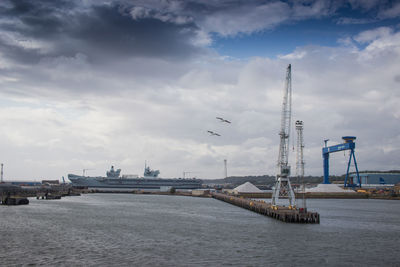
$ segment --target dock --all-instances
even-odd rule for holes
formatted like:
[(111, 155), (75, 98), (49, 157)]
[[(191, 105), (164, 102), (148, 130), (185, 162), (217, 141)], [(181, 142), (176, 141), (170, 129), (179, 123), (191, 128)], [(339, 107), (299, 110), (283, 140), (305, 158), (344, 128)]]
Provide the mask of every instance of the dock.
[(29, 204), (29, 197), (35, 197), (38, 199), (60, 199), (64, 196), (77, 196), (81, 194), (78, 191), (73, 189), (70, 185), (45, 186), (41, 186), (23, 187), (15, 185), (8, 184), (2, 183), (4, 184), (0, 184), (0, 205), (25, 205)]
[(266, 216), (288, 223), (295, 223), (320, 224), (320, 215), (316, 212), (308, 212), (307, 210), (296, 208), (291, 208), (283, 206), (273, 206), (269, 203), (262, 201), (245, 198), (242, 198), (225, 194), (219, 193), (211, 193), (211, 196), (216, 199), (229, 203), (236, 206), (241, 207), (260, 214)]

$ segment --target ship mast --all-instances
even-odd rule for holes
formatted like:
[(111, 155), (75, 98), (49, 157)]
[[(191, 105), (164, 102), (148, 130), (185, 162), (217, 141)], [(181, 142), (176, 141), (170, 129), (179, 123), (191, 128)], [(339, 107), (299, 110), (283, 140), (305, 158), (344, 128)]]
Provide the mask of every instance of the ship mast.
[(287, 68), (286, 74), (286, 78), (283, 97), (282, 111), (281, 116), (281, 129), (279, 133), (280, 139), (279, 153), (278, 160), (278, 172), (273, 193), (271, 202), (274, 207), (278, 204), (279, 200), (283, 198), (288, 199), (289, 203), (289, 208), (295, 208), (295, 195), (291, 186), (289, 177), (290, 175), (290, 167), (288, 163), (289, 149), (289, 138), (291, 122), (292, 91), (291, 76), (291, 65), (289, 64)]

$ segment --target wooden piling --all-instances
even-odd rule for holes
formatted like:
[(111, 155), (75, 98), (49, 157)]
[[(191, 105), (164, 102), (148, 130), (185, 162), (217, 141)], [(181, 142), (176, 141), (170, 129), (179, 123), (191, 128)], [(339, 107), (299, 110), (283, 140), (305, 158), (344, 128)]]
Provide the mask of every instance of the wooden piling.
[(211, 193), (212, 197), (219, 200), (247, 209), (252, 211), (284, 222), (291, 223), (307, 223), (320, 224), (320, 215), (316, 212), (308, 212), (308, 211), (295, 208), (291, 208), (282, 206), (273, 206), (269, 203), (263, 201), (259, 201), (245, 198), (241, 198), (224, 194), (218, 193)]

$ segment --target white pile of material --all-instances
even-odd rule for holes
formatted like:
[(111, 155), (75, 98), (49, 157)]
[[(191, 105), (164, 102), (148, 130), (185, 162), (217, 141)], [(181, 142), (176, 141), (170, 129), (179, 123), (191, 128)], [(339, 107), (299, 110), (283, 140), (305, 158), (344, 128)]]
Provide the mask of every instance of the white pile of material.
[(335, 184), (318, 184), (318, 186), (313, 188), (307, 189), (306, 188), (306, 193), (309, 192), (316, 192), (333, 193), (354, 193), (354, 191), (352, 190), (346, 190), (342, 188)]
[(258, 188), (251, 183), (249, 182), (247, 182), (233, 189), (234, 192), (241, 193), (259, 193), (264, 192)]

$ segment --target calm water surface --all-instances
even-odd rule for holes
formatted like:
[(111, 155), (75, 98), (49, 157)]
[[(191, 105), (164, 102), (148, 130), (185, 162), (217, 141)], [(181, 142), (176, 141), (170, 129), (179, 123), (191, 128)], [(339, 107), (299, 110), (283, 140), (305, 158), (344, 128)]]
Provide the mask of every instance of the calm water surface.
[(286, 224), (231, 205), (217, 200), (191, 197), (123, 194), (90, 194), (77, 197), (69, 197), (58, 200), (42, 200), (30, 199), (30, 204), (26, 206), (0, 206), (0, 233), (1, 239), (0, 266), (42, 265), (53, 266), (368, 266), (400, 266), (399, 248), (400, 228), (400, 201), (378, 200), (307, 200), (308, 208), (317, 211), (321, 214), (321, 225)]

